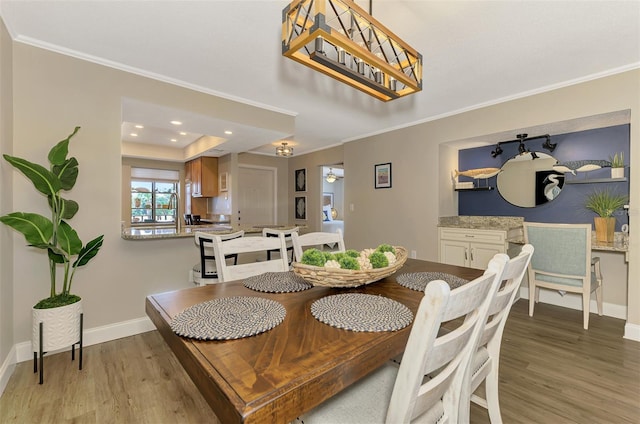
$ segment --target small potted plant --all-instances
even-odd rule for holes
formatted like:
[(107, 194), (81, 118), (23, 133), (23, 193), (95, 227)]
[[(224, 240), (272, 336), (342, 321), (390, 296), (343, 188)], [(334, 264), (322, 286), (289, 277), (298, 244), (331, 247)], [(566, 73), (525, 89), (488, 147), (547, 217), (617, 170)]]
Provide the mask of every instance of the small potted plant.
[(596, 240), (600, 242), (612, 243), (614, 239), (615, 219), (613, 215), (616, 211), (622, 208), (628, 201), (628, 196), (617, 193), (611, 190), (606, 189), (604, 190), (597, 190), (588, 195), (585, 202), (585, 208), (594, 212), (599, 216), (594, 217), (594, 221), (596, 233)]
[[(74, 187), (78, 174), (78, 163), (75, 157), (67, 158), (69, 141), (81, 127), (77, 127), (68, 137), (55, 145), (48, 154), (50, 165), (49, 169), (24, 159), (4, 154), (4, 159), (21, 172), (32, 182), (36, 190), (45, 197), (51, 211), (50, 218), (35, 213), (15, 212), (0, 217), (0, 221), (23, 234), (29, 246), (45, 250), (50, 274), (49, 297), (41, 300), (32, 308), (33, 322), (33, 331), (32, 346), (34, 352), (51, 351), (73, 345), (79, 341), (80, 331), (79, 316), (82, 311), (81, 297), (70, 293), (76, 269), (85, 265), (97, 254), (103, 243), (103, 234), (83, 245), (76, 231), (66, 222), (78, 212), (79, 207), (77, 202), (63, 198), (61, 192), (70, 190)], [(57, 276), (58, 265), (63, 268), (62, 286), (58, 289)], [(43, 323), (44, 342), (39, 347), (39, 322)]]
[(624, 178), (624, 166), (625, 168), (624, 159), (624, 152), (619, 152), (621, 153), (617, 153), (610, 157), (611, 167), (611, 178), (617, 179), (618, 178)]

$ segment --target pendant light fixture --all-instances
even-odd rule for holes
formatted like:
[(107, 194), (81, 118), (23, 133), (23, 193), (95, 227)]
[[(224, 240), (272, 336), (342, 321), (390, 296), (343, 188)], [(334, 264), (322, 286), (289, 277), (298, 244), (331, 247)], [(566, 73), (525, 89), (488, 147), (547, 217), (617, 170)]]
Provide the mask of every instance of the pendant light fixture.
[(281, 146), (276, 147), (276, 156), (288, 157), (293, 155), (293, 148), (288, 146), (288, 142), (283, 142), (282, 141)]
[(337, 179), (337, 175), (332, 172), (332, 168), (329, 168), (329, 171), (325, 178), (325, 180), (329, 183), (334, 183)]
[(282, 12), (282, 54), (292, 59), (377, 98), (383, 101), (393, 100), (422, 90), (422, 55), (371, 16), (372, 4), (369, 0), (369, 14), (352, 0), (294, 0)]

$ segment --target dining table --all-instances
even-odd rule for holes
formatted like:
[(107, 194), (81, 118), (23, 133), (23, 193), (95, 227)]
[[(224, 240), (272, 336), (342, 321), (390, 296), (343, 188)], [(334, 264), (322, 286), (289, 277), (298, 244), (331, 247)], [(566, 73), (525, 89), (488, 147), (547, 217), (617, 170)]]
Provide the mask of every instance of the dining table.
[[(146, 312), (172, 351), (222, 423), (288, 423), (367, 375), (403, 352), (411, 330), (411, 324), (396, 331), (354, 331), (325, 324), (314, 317), (310, 310), (313, 303), (330, 295), (350, 293), (359, 293), (386, 297), (405, 305), (414, 317), (424, 293), (401, 285), (395, 280), (403, 273), (444, 273), (468, 280), (476, 278), (482, 274), (482, 270), (462, 267), (409, 258), (401, 268), (391, 275), (373, 283), (351, 288), (341, 288), (318, 286), (296, 292), (272, 293), (257, 291), (247, 287), (240, 281), (221, 283), (150, 295), (146, 299)], [(189, 307), (217, 299), (237, 296), (266, 298), (277, 301), (287, 310), (282, 322), (270, 330), (246, 337), (228, 340), (200, 340), (176, 334), (171, 326), (172, 319)]]

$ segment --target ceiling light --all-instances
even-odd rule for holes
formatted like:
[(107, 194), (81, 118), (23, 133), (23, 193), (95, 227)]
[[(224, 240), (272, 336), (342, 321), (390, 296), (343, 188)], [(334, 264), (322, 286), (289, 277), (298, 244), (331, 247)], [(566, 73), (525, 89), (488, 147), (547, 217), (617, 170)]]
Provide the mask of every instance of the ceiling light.
[(170, 121), (170, 123), (177, 126), (182, 125), (182, 122), (181, 121), (173, 120), (174, 121)]
[(185, 132), (180, 132), (179, 134), (183, 136), (187, 135), (187, 133)]
[(130, 133), (130, 136), (135, 137), (139, 136), (138, 135), (137, 133)]
[(543, 148), (551, 152), (553, 152), (555, 149), (557, 145), (557, 143), (551, 143), (551, 140), (549, 135), (546, 135), (546, 141), (542, 144), (542, 148)]
[(491, 153), (491, 156), (494, 158), (503, 153), (503, 151), (501, 147), (499, 142), (496, 146), (495, 151), (494, 149)]
[(177, 139), (170, 139), (170, 141), (175, 143), (176, 141), (177, 143)]
[(332, 168), (329, 168), (329, 171), (325, 178), (325, 180), (329, 183), (333, 183), (337, 180), (337, 176), (332, 172)]
[(292, 156), (293, 154), (293, 148), (288, 146), (288, 143), (282, 141), (281, 146), (276, 147), (276, 155), (285, 157)]
[(422, 55), (396, 36), (392, 32), (371, 16), (371, 0), (369, 4), (369, 14), (350, 0), (296, 0), (287, 6), (282, 12), (282, 54), (294, 60), (364, 92), (383, 101), (388, 101), (417, 92), (422, 90)]
[(135, 125), (135, 128), (139, 129), (143, 129), (144, 127), (145, 126), (141, 125), (137, 124), (139, 125)]
[(233, 133), (232, 131), (228, 130), (227, 130), (223, 132), (227, 135), (232, 135)]

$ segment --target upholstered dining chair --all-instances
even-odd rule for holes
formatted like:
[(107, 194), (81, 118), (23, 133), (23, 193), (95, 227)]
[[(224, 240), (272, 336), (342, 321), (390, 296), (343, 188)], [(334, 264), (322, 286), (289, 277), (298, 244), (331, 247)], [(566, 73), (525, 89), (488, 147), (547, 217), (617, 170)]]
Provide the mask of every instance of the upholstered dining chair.
[(525, 242), (533, 245), (535, 250), (528, 268), (529, 294), (529, 316), (533, 316), (534, 304), (538, 302), (540, 288), (556, 290), (562, 294), (568, 292), (581, 294), (583, 307), (583, 328), (588, 330), (590, 307), (590, 294), (595, 291), (598, 315), (602, 315), (602, 276), (600, 268), (600, 261), (598, 257), (591, 257), (591, 250), (592, 228), (591, 224), (559, 224), (524, 222)]
[[(451, 291), (447, 283), (441, 280), (431, 281), (427, 286), (415, 317), (403, 357), (399, 367), (390, 361), (371, 374), (297, 419), (304, 424), (321, 423), (407, 423), (415, 420), (426, 423), (442, 423), (459, 424), (458, 413), (463, 380), (471, 355), (487, 317), (489, 304), (496, 292), (501, 281), (502, 271), (506, 262), (505, 255), (500, 255), (492, 259), (484, 275)], [(439, 332), (442, 322), (452, 321), (458, 325), (445, 334)]]
[[(288, 262), (290, 267), (294, 259), (294, 250), (293, 245), (291, 241), (292, 233), (298, 233), (300, 227), (294, 227), (296, 228), (285, 230), (268, 228), (264, 228), (262, 234), (265, 237), (277, 237), (280, 233), (284, 234), (287, 246)], [(267, 251), (267, 260), (271, 260), (271, 254), (279, 252), (277, 249)]]
[[(218, 283), (218, 276), (213, 248), (213, 234), (202, 232), (195, 232), (194, 241), (199, 250), (200, 261), (192, 267), (193, 282), (198, 285)], [(239, 238), (244, 236), (244, 231), (239, 231), (229, 234), (225, 234), (220, 236), (223, 241)], [(225, 259), (232, 259), (234, 263), (237, 263), (237, 254), (225, 256)]]
[(243, 279), (252, 276), (262, 274), (268, 272), (284, 272), (289, 270), (284, 234), (280, 234), (275, 238), (271, 237), (255, 236), (238, 238), (231, 240), (223, 241), (220, 235), (214, 235), (213, 240), (214, 253), (216, 257), (221, 257), (234, 254), (263, 252), (265, 253), (269, 250), (279, 250), (279, 256), (277, 259), (229, 265), (226, 261), (216, 261), (217, 272), (219, 281), (224, 282)]
[(339, 252), (343, 252), (346, 250), (341, 229), (337, 229), (336, 232), (312, 232), (300, 235), (296, 233), (292, 233), (292, 242), (296, 261), (300, 261), (303, 253), (304, 247), (314, 246), (322, 248), (326, 245), (334, 245), (335, 247), (333, 251)]
[[(498, 388), (499, 364), (502, 336), (507, 319), (534, 251), (533, 245), (525, 244), (518, 256), (508, 260), (504, 268), (499, 289), (488, 307), (487, 321), (479, 338), (478, 346), (471, 358), (461, 394), (459, 422), (469, 422), (470, 400), (488, 410), (491, 424), (502, 423), (499, 403)], [(474, 393), (483, 382), (485, 383), (485, 399)]]

